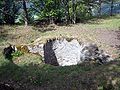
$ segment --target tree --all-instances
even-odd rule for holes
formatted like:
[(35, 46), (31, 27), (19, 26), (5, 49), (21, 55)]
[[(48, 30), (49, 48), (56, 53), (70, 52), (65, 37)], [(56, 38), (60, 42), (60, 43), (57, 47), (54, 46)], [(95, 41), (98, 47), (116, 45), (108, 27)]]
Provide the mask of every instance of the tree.
[(4, 23), (3, 22), (3, 12), (2, 14), (3, 10), (3, 1), (1, 0), (0, 3), (0, 24)]
[(15, 12), (14, 14), (15, 9), (15, 5), (14, 0), (4, 0), (4, 4), (3, 11), (2, 10), (4, 20), (6, 24), (14, 24), (15, 22)]
[(72, 0), (72, 8), (73, 12), (71, 13), (73, 13), (72, 18), (72, 23), (75, 24), (76, 22), (76, 2), (77, 4), (76, 0)]
[(11, 24), (15, 24), (16, 15), (19, 10), (19, 8), (17, 4), (16, 6), (16, 1), (14, 0), (1, 0), (0, 3), (0, 18), (2, 22), (2, 23)]
[(114, 0), (111, 0), (111, 4), (110, 15), (111, 17), (113, 14), (113, 6)]
[(32, 4), (33, 2), (33, 8), (32, 6), (31, 10), (38, 15), (40, 20), (42, 19), (49, 18), (50, 22), (51, 21), (58, 19), (63, 21), (67, 23), (76, 23), (79, 18), (82, 18), (80, 19), (84, 20), (89, 17), (92, 16), (92, 8), (93, 8), (97, 5), (94, 2), (97, 0), (31, 0)]
[(108, 0), (98, 0), (98, 8), (99, 6), (98, 12), (98, 16), (101, 17), (101, 10), (102, 6), (101, 8), (102, 3), (108, 3)]
[(101, 8), (102, 0), (99, 0), (98, 5), (99, 3), (98, 7), (99, 5), (99, 11), (98, 9), (99, 17), (101, 17)]
[(29, 23), (28, 10), (27, 12), (26, 1), (25, 0), (21, 0), (23, 1), (23, 6), (25, 17), (25, 25), (27, 26)]
[(65, 22), (68, 23), (70, 23), (70, 14), (69, 10), (70, 6), (69, 8), (69, 1), (71, 0), (61, 0), (61, 5), (63, 8), (64, 13), (63, 17), (65, 18)]
[[(80, 22), (91, 18), (93, 14), (93, 9), (99, 8), (98, 12), (99, 14), (97, 15), (101, 16), (101, 7), (102, 3), (106, 3), (110, 4), (110, 15), (114, 15), (113, 14), (114, 5), (113, 5), (115, 1), (119, 1), (117, 0), (28, 0), (0, 0), (0, 22), (5, 22), (7, 24), (14, 24), (16, 19), (19, 15), (20, 20), (17, 19), (19, 23), (19, 21), (25, 22), (25, 25), (28, 25), (33, 18), (34, 21), (34, 16), (37, 16), (37, 20), (41, 20), (44, 21), (44, 20), (48, 21), (52, 23), (56, 21), (57, 22), (63, 22), (61, 21), (68, 23), (73, 23), (73, 24), (80, 21)], [(18, 12), (21, 7), (23, 7), (21, 11), (23, 10), (24, 13), (20, 14), (21, 12), (18, 13)], [(28, 9), (28, 5), (30, 6)], [(17, 4), (20, 3), (19, 5)], [(20, 16), (21, 14), (21, 18)]]
[(113, 15), (114, 3), (115, 2), (120, 2), (120, 0), (109, 0), (111, 6), (110, 7), (110, 16), (114, 16)]

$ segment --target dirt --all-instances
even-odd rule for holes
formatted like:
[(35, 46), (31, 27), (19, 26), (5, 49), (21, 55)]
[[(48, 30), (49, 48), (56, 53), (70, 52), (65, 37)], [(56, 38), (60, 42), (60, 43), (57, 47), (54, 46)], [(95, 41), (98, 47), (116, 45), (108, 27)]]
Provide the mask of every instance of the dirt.
[[(108, 50), (109, 49), (111, 49), (107, 51), (112, 52), (114, 51), (115, 52), (113, 58), (117, 58), (120, 53), (120, 31), (118, 30), (113, 31), (115, 30), (99, 30), (95, 31), (97, 32), (97, 37), (99, 41), (109, 46)], [(115, 55), (116, 53), (116, 57)]]

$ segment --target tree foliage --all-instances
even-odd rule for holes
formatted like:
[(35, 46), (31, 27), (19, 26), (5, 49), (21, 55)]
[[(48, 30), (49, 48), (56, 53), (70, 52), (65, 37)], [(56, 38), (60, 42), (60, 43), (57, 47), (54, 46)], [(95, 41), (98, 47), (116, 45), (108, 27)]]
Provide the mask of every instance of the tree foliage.
[(112, 15), (113, 11), (113, 3), (119, 0), (0, 0), (0, 23), (13, 24), (17, 22), (21, 23), (19, 22), (22, 22), (20, 21), (30, 23), (36, 20), (47, 20), (51, 22), (52, 23), (61, 22), (68, 23), (72, 23), (81, 22), (85, 20), (90, 19), (93, 15), (93, 9), (97, 9), (98, 7), (98, 12), (101, 17), (101, 7), (102, 3), (110, 3), (111, 5), (111, 10), (110, 15)]

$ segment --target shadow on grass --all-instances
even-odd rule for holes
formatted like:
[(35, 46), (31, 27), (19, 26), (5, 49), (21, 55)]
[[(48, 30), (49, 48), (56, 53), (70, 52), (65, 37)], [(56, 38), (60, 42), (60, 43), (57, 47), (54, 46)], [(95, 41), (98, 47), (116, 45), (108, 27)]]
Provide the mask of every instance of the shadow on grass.
[(55, 31), (56, 30), (54, 26), (48, 27), (49, 26), (45, 27), (41, 27), (43, 28), (36, 26), (34, 26), (33, 30), (34, 30), (44, 33), (50, 31)]
[(53, 66), (45, 64), (40, 65), (38, 64), (31, 63), (27, 65), (19, 66), (18, 66), (15, 64), (10, 62), (4, 63), (0, 67), (0, 82), (4, 82), (8, 83), (14, 87), (16, 88), (16, 90), (54, 90), (60, 90), (58, 89), (65, 90), (97, 90), (98, 86), (103, 86), (106, 84), (109, 77), (112, 77), (112, 81), (113, 80), (117, 79), (120, 80), (120, 61), (118, 60), (102, 65), (87, 63), (83, 63), (79, 65), (62, 67), (58, 66)]
[[(14, 34), (10, 34), (9, 31), (10, 30), (13, 28), (9, 29), (5, 29), (4, 26), (0, 26), (0, 42), (4, 42), (4, 41), (16, 39), (18, 36), (19, 35)], [(14, 27), (14, 26), (13, 25), (13, 27)]]
[(6, 38), (8, 31), (7, 30), (3, 30), (3, 28), (4, 27), (0, 26), (0, 42), (7, 40)]

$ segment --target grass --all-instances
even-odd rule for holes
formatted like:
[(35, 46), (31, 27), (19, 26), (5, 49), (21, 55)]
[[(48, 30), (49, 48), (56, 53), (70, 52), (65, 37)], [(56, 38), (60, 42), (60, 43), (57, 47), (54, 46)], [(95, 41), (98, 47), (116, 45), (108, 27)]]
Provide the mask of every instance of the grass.
[[(16, 89), (21, 90), (73, 90), (87, 90), (97, 85), (99, 88), (99, 90), (103, 90), (103, 86), (106, 85), (107, 81), (108, 81), (109, 77), (112, 77), (112, 81), (116, 81), (118, 82), (114, 85), (117, 85), (118, 89), (115, 90), (119, 90), (120, 86), (120, 75), (119, 77), (120, 71), (120, 61), (119, 59), (109, 63), (102, 65), (88, 63), (84, 63), (79, 65), (72, 66), (62, 67), (53, 66), (44, 64), (41, 57), (37, 55), (29, 54), (25, 53), (17, 56), (16, 53), (14, 58), (13, 59), (13, 63), (3, 58), (2, 52), (0, 52), (0, 82), (6, 82), (14, 86)], [(105, 47), (106, 47), (112, 51), (110, 48), (110, 46), (102, 43), (98, 42), (96, 34), (95, 30), (100, 30), (97, 28), (100, 28), (104, 30), (116, 30), (120, 27), (120, 23), (118, 17), (119, 16), (115, 17), (112, 17), (104, 19), (100, 19), (93, 21), (91, 21), (85, 24), (81, 24), (66, 26), (55, 26), (53, 25), (43, 29), (44, 28), (40, 28), (31, 26), (27, 27), (21, 26), (1, 26), (2, 34), (0, 31), (0, 51), (2, 51), (5, 46), (9, 43), (16, 44), (14, 45), (35, 43), (34, 41), (38, 38), (40, 39), (36, 40), (40, 43), (44, 43), (47, 39), (52, 38), (59, 37), (72, 38), (76, 38), (80, 41), (85, 41), (94, 42)]]
[[(8, 43), (19, 44), (24, 43), (22, 44), (28, 43), (28, 44), (35, 41), (38, 38), (40, 38), (41, 42), (44, 42), (46, 39), (58, 37), (68, 37), (68, 38), (72, 37), (80, 39), (82, 41), (88, 40), (91, 41), (95, 41), (96, 37), (92, 32), (96, 31), (97, 30), (118, 30), (120, 26), (120, 15), (116, 15), (118, 16), (108, 17), (110, 18), (98, 19), (96, 17), (95, 21), (94, 19), (87, 22), (88, 23), (82, 24), (80, 22), (80, 24), (65, 26), (57, 26), (53, 25), (49, 26), (48, 27), (43, 29), (44, 28), (29, 26), (30, 27), (19, 26), (15, 25), (17, 26), (1, 26), (1, 30), (3, 30), (3, 33), (1, 33), (0, 40), (0, 45), (2, 44), (3, 46), (6, 42)], [(86, 29), (88, 31), (89, 29), (90, 33), (86, 33)]]
[[(26, 55), (28, 54), (13, 59), (14, 63), (12, 63), (7, 60), (6, 61), (2, 55), (1, 54), (0, 65), (0, 82), (8, 82), (19, 86), (19, 88), (24, 88), (23, 90), (31, 89), (29, 90), (31, 90), (36, 86), (39, 88), (53, 90), (53, 89), (58, 90), (59, 90), (60, 87), (60, 90), (76, 90), (79, 88), (81, 89), (79, 90), (84, 90), (82, 86), (84, 82), (85, 83), (85, 87), (84, 88), (91, 88), (91, 85), (98, 85), (99, 87), (103, 87), (106, 82), (107, 79), (111, 76), (113, 81), (115, 80), (119, 81), (116, 83), (120, 83), (120, 78), (119, 74), (120, 66), (120, 61), (118, 60), (104, 65), (92, 64), (88, 63), (84, 63), (79, 65), (62, 67), (53, 66), (44, 64), (44, 62), (42, 62), (40, 57), (32, 55)], [(32, 88), (30, 87), (29, 86), (29, 85), (33, 86)], [(11, 81), (13, 82), (10, 82)], [(21, 86), (22, 84), (22, 87)], [(89, 86), (86, 86), (87, 85)]]
[(98, 19), (96, 18), (95, 20), (95, 18), (89, 21), (87, 21), (89, 22), (85, 24), (85, 27), (89, 28), (87, 29), (92, 29), (101, 28), (102, 29), (107, 28), (116, 29), (120, 27), (120, 15), (116, 15), (118, 16), (106, 17), (102, 19)]

